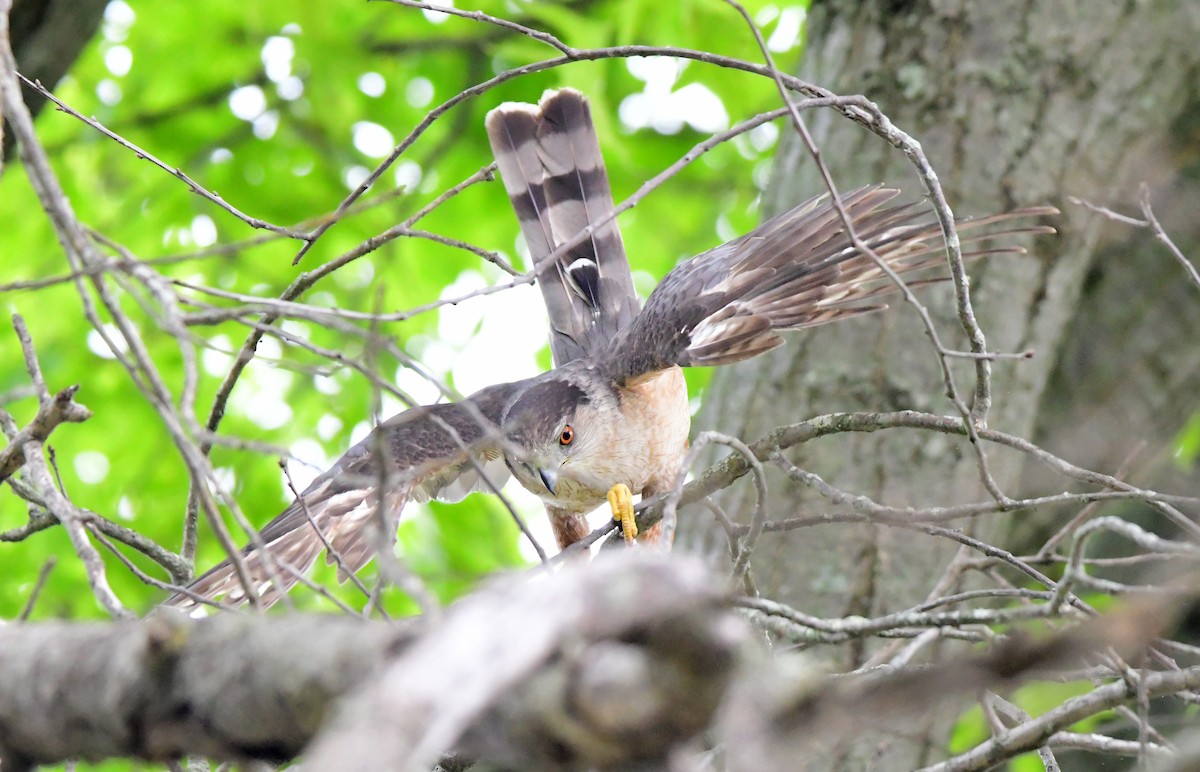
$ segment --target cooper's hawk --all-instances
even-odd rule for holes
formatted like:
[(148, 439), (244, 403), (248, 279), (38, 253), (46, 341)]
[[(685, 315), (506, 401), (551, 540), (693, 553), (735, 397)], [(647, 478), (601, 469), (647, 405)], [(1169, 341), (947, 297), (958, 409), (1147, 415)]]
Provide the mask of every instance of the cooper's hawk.
[[(357, 571), (371, 559), (382, 540), (370, 537), (380, 504), (391, 533), (408, 501), (458, 500), (471, 491), (494, 489), (511, 474), (545, 503), (560, 549), (588, 533), (586, 514), (609, 500), (615, 513), (630, 514), (630, 494), (648, 495), (668, 489), (680, 469), (689, 431), (688, 397), (680, 367), (718, 365), (748, 359), (783, 343), (776, 331), (806, 328), (881, 309), (880, 296), (897, 289), (873, 259), (853, 247), (838, 213), (825, 198), (816, 198), (768, 222), (748, 234), (683, 263), (666, 275), (640, 312), (616, 221), (603, 222), (614, 207), (586, 100), (573, 89), (547, 93), (538, 106), (507, 103), (489, 113), (486, 124), (504, 183), (520, 221), (551, 321), (551, 346), (556, 369), (535, 378), (486, 388), (457, 403), (412, 408), (384, 422), (350, 450), (261, 531), (263, 550), (250, 545), (241, 556), (253, 589), (267, 604), (293, 584), (327, 546), (337, 554), (340, 571)], [(899, 192), (876, 186), (852, 192), (841, 199), (859, 237), (898, 274), (910, 274), (943, 262), (941, 230), (911, 204), (887, 206)], [(241, 602), (247, 590), (228, 560), (199, 577), (188, 588), (193, 595)], [(980, 225), (1051, 213), (1053, 209), (1029, 209), (959, 224), (973, 234)], [(590, 227), (587, 237), (556, 260), (549, 259), (555, 249)], [(1050, 231), (1037, 225), (1014, 225), (987, 236)], [(188, 606), (195, 600), (181, 592), (167, 602)], [(972, 256), (1020, 250), (1009, 247), (976, 251)]]

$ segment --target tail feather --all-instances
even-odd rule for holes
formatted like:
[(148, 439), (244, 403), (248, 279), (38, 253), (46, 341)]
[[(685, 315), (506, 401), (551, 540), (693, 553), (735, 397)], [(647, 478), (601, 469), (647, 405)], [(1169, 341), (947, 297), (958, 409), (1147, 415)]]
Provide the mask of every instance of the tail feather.
[(545, 171), (537, 149), (537, 137), (540, 114), (535, 106), (521, 103), (507, 103), (487, 114), (486, 128), (501, 174), (501, 178), (517, 216), (522, 233), (536, 265), (553, 251), (554, 241), (544, 186)]
[[(616, 220), (600, 223), (613, 212), (612, 196), (587, 101), (577, 90), (564, 89), (547, 93), (538, 106), (509, 102), (488, 113), (486, 127), (501, 174), (530, 251), (550, 318), (552, 352), (556, 366), (601, 351), (610, 339), (636, 316), (639, 306)], [(590, 227), (592, 232), (554, 261), (547, 259), (557, 248), (573, 239)]]
[(633, 318), (638, 309), (622, 238), (615, 219), (600, 224), (614, 209), (611, 191), (587, 102), (577, 91), (561, 90), (546, 96), (540, 104), (542, 119), (538, 135), (538, 153), (546, 172), (545, 185), (552, 231), (559, 243), (564, 243), (590, 226), (594, 232), (569, 251), (566, 275), (572, 287), (586, 302), (610, 335)]

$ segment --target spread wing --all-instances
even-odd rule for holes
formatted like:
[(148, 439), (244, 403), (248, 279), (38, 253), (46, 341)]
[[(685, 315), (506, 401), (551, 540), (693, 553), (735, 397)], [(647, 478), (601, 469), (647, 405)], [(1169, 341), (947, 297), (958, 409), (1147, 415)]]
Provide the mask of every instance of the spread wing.
[[(489, 387), (458, 403), (412, 408), (382, 423), (314, 481), (296, 500), (259, 532), (268, 556), (251, 544), (242, 550), (242, 560), (263, 604), (270, 605), (298, 581), (328, 544), (339, 558), (339, 578), (363, 568), (373, 557), (378, 545), (388, 541), (377, 538), (377, 507), (382, 500), (390, 537), (408, 501), (446, 500), (455, 502), (475, 490), (486, 490), (503, 485), (508, 476), (495, 429), (505, 407), (524, 386), (523, 382)], [(190, 592), (210, 600), (223, 597), (228, 606), (246, 601), (246, 591), (232, 563), (226, 560), (196, 579), (187, 587)], [(194, 597), (180, 592), (166, 601), (166, 605), (185, 607), (196, 605)], [(381, 482), (386, 480), (386, 491), (380, 492)]]
[[(746, 235), (685, 262), (672, 270), (652, 293), (639, 317), (614, 340), (604, 358), (605, 369), (619, 382), (671, 366), (721, 365), (751, 358), (783, 343), (776, 331), (810, 327), (883, 309), (879, 298), (898, 289), (870, 256), (855, 249), (847, 235), (840, 217), (827, 198), (819, 196), (771, 220)], [(918, 212), (915, 204), (885, 206), (899, 191), (875, 186), (852, 191), (841, 199), (859, 237), (897, 273), (910, 274), (945, 263), (944, 247), (939, 224)], [(964, 248), (985, 239), (1016, 234), (1054, 232), (1051, 227), (1010, 221), (1057, 213), (1052, 207), (1030, 208), (958, 223)], [(996, 247), (964, 251), (964, 258), (1024, 251), (1018, 247)], [(1005, 223), (1005, 227), (980, 230), (995, 223)]]
[[(611, 191), (587, 101), (579, 91), (564, 89), (547, 93), (538, 106), (508, 102), (488, 113), (486, 128), (506, 190), (517, 215), (536, 270), (551, 326), (551, 349), (556, 366), (601, 352), (613, 336), (636, 316), (639, 306), (619, 230), (615, 219), (599, 226), (599, 221), (614, 210)], [(594, 226), (593, 232), (555, 261), (546, 260), (551, 253), (589, 226)]]

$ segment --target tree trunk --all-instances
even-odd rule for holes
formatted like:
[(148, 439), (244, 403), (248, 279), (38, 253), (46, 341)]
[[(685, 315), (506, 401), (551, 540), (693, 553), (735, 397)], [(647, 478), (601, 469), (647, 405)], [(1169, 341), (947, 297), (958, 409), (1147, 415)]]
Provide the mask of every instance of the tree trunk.
[[(10, 38), (21, 74), (52, 89), (67, 72), (98, 29), (109, 0), (15, 0), (12, 6), (10, 21)], [(32, 115), (37, 116), (45, 102), (45, 97), (24, 86), (21, 93)], [(2, 155), (6, 162), (13, 154), (13, 138), (4, 126)]]
[[(1182, 340), (1158, 325), (1139, 334), (1161, 352), (1175, 349), (1175, 361), (1151, 369), (1143, 346), (1113, 372), (1128, 372), (1132, 362), (1141, 378), (1109, 378), (1110, 404), (1121, 404), (1134, 421), (1176, 396), (1171, 416), (1130, 429), (1129, 421), (1106, 424), (1103, 436), (1055, 443), (1064, 415), (1078, 421), (1092, 392), (1069, 372), (1101, 369), (1120, 340), (1091, 338), (1089, 308), (1105, 282), (1086, 282), (1114, 227), (1065, 199), (1071, 195), (1101, 204), (1132, 201), (1142, 180), (1159, 186), (1176, 172), (1169, 141), (1173, 122), (1195, 107), (1200, 51), (1194, 44), (1200, 17), (1190, 4), (1166, 0), (1118, 5), (1049, 0), (1026, 3), (831, 1), (814, 4), (802, 77), (841, 94), (864, 93), (900, 127), (921, 142), (958, 216), (987, 214), (1025, 205), (1052, 204), (1063, 208), (1058, 235), (1027, 242), (1029, 256), (994, 258), (969, 267), (976, 311), (993, 352), (1037, 351), (1035, 359), (995, 361), (990, 427), (1046, 441), (1073, 461), (1113, 473), (1127, 445), (1142, 436), (1159, 448), (1196, 407), (1196, 366), (1185, 372), (1182, 359), (1197, 356), (1194, 335)], [(753, 440), (777, 426), (831, 411), (912, 409), (952, 415), (935, 355), (913, 310), (897, 300), (888, 313), (803, 334), (767, 356), (717, 372), (696, 425)], [(752, 565), (760, 592), (811, 613), (834, 616), (901, 610), (925, 598), (946, 570), (958, 545), (880, 525), (831, 524), (762, 537)], [(916, 432), (888, 432), (833, 437), (793, 451), (789, 459), (835, 486), (892, 505), (927, 506), (988, 499), (969, 444)], [(805, 116), (841, 191), (878, 181), (902, 186), (912, 199), (923, 192), (904, 156), (876, 137), (826, 111)], [(777, 213), (824, 188), (807, 151), (794, 141), (782, 145), (766, 209)], [(769, 480), (769, 517), (819, 514), (836, 508), (800, 485), (774, 474)], [(1164, 253), (1138, 263), (1142, 287), (1125, 285), (1117, 308), (1152, 309), (1155, 274), (1183, 282), (1180, 268)], [(680, 548), (726, 559), (726, 537), (698, 507), (680, 521)], [(947, 286), (921, 290), (948, 347), (966, 350)], [(1022, 483), (1021, 457), (994, 447), (987, 449), (991, 469), (1002, 491), (1016, 496)], [(1014, 524), (1039, 516), (1029, 513), (958, 524), (991, 543), (1004, 543)], [(891, 743), (877, 768), (910, 769), (929, 755), (916, 743)], [(717, 497), (729, 516), (745, 522), (754, 508), (754, 485), (741, 484)], [(953, 369), (959, 394), (970, 400), (974, 367), (958, 359)], [(862, 662), (864, 652), (852, 648), (839, 653), (843, 668)], [(1153, 314), (1134, 311), (1140, 323), (1159, 325)], [(1200, 308), (1192, 288), (1191, 313)]]

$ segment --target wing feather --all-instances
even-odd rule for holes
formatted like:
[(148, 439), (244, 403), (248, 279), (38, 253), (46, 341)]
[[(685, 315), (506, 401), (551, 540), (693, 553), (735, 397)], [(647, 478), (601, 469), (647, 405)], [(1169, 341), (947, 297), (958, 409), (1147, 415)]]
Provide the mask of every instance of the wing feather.
[[(328, 470), (314, 480), (284, 511), (261, 529), (259, 536), (266, 552), (252, 544), (242, 549), (242, 559), (255, 590), (264, 605), (275, 603), (311, 567), (327, 544), (337, 553), (340, 579), (370, 563), (380, 545), (389, 543), (406, 503), (434, 499), (459, 500), (473, 490), (490, 490), (503, 485), (507, 477), (495, 429), (505, 408), (524, 386), (523, 382), (489, 387), (461, 402), (413, 408), (388, 419), (348, 451)], [(245, 603), (248, 594), (228, 559), (211, 569), (188, 585), (188, 593), (177, 593), (164, 604), (186, 608), (198, 604), (193, 595), (212, 600), (223, 598), (226, 605)], [(382, 503), (388, 530), (383, 535), (377, 533), (377, 507)], [(386, 482), (386, 490), (380, 495), (380, 482)]]
[[(748, 234), (683, 263), (668, 274), (651, 295), (639, 317), (613, 341), (603, 359), (606, 369), (618, 383), (671, 366), (720, 365), (753, 357), (782, 343), (775, 331), (807, 328), (880, 310), (879, 298), (898, 289), (870, 256), (857, 250), (847, 236), (840, 215), (825, 197), (817, 197), (764, 224)], [(944, 264), (944, 248), (939, 224), (919, 214), (915, 204), (886, 206), (899, 192), (874, 185), (846, 194), (841, 201), (859, 237), (898, 274), (909, 275)], [(1051, 227), (1014, 221), (1056, 213), (1056, 209), (1041, 206), (957, 223), (965, 245), (1005, 235), (1054, 232)], [(1024, 251), (1019, 247), (998, 247), (964, 251), (964, 258)], [(1000, 229), (984, 229), (999, 223), (1006, 225)]]

